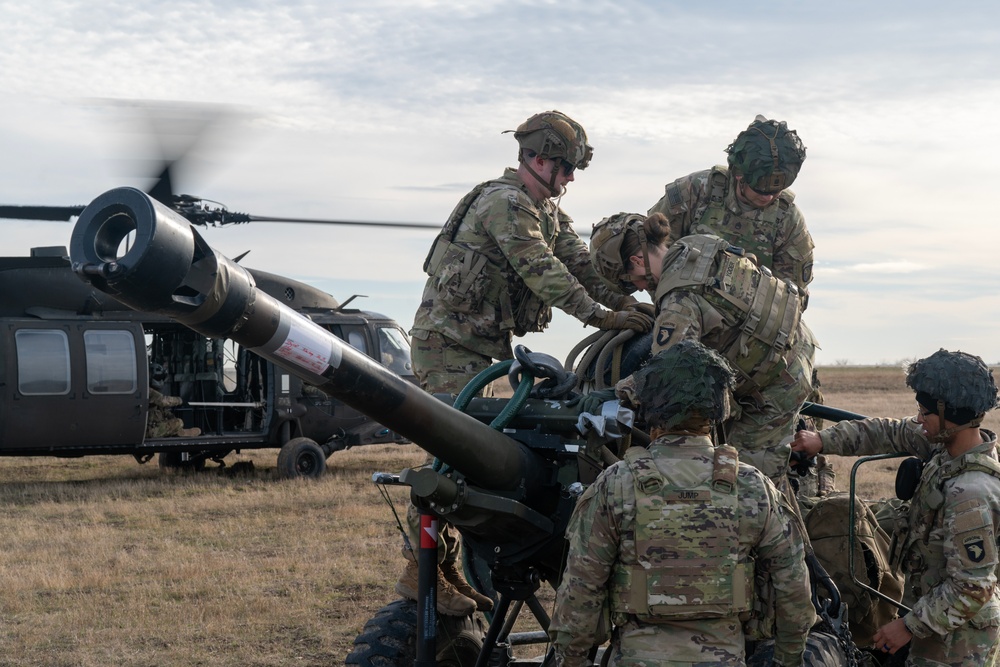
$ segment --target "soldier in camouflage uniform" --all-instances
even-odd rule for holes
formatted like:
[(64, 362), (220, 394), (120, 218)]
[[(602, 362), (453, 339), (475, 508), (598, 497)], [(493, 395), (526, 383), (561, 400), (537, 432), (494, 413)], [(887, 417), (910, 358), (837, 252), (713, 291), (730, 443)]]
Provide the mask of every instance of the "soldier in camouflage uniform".
[(805, 148), (795, 131), (788, 129), (786, 123), (767, 119), (758, 115), (748, 128), (740, 134), (728, 148), (728, 166), (719, 166), (683, 177), (666, 186), (664, 195), (648, 212), (662, 212), (670, 222), (672, 240), (693, 234), (710, 234), (718, 236), (754, 255), (759, 265), (770, 269), (777, 278), (792, 281), (805, 297), (812, 278), (814, 245), (801, 212), (794, 202), (794, 194), (787, 189), (795, 179), (805, 158)]
[(668, 247), (670, 228), (664, 216), (620, 213), (595, 224), (590, 253), (596, 269), (610, 282), (626, 292), (642, 289), (651, 292), (656, 309), (652, 352), (667, 349), (684, 340), (697, 340), (724, 355), (738, 373), (734, 417), (726, 426), (726, 442), (738, 448), (742, 460), (760, 469), (782, 490), (788, 489), (789, 458), (799, 409), (810, 394), (815, 342), (811, 332), (801, 319), (801, 294), (793, 283), (774, 277), (766, 267), (758, 267), (742, 250), (713, 235), (694, 235), (681, 238)]
[[(571, 218), (554, 201), (575, 178), (575, 170), (588, 167), (593, 151), (581, 126), (559, 111), (548, 111), (531, 116), (513, 132), (518, 145), (518, 169), (507, 168), (500, 178), (479, 184), (459, 202), (432, 246), (423, 268), (429, 275), (411, 332), (413, 370), (423, 389), (433, 393), (459, 393), (470, 380), (497, 360), (512, 359), (511, 337), (545, 329), (554, 306), (590, 325), (605, 329), (650, 330), (653, 318), (632, 298), (607, 287), (591, 266), (588, 248), (573, 229)], [(476, 607), (486, 612), (493, 603), (470, 587), (457, 568), (459, 538), (441, 521), (440, 542), (441, 573), (438, 606), (440, 612), (459, 616)], [(395, 589), (401, 596), (416, 599), (417, 565), (412, 552), (404, 547), (407, 565)], [(412, 544), (416, 544), (419, 515), (412, 506), (407, 514)]]
[(459, 202), (432, 247), (423, 268), (429, 275), (410, 335), (413, 339), (412, 360), (415, 374), (425, 390), (458, 393), (470, 378), (496, 361), (512, 358), (511, 337), (544, 330), (551, 318), (551, 308), (558, 308), (588, 325), (604, 329), (649, 330), (652, 318), (640, 311), (648, 306), (608, 288), (591, 266), (587, 246), (573, 229), (571, 218), (555, 202), (575, 178), (575, 170), (587, 168), (593, 152), (581, 125), (556, 110), (533, 115), (513, 133), (519, 145), (517, 169), (507, 168), (500, 178), (479, 184)]
[(735, 448), (714, 445), (709, 433), (727, 415), (734, 376), (724, 358), (695, 341), (685, 341), (655, 355), (635, 376), (637, 417), (650, 426), (650, 448), (630, 447), (624, 460), (606, 469), (580, 498), (568, 528), (568, 558), (549, 631), (554, 647), (557, 667), (589, 666), (592, 647), (602, 643), (611, 622), (610, 666), (745, 665), (745, 623), (753, 623), (759, 610), (755, 603), (754, 581), (770, 581), (776, 597), (774, 624), (775, 665), (801, 665), (807, 633), (816, 619), (811, 602), (803, 542), (785, 500), (769, 480), (753, 467), (740, 463)]
[(875, 645), (892, 654), (910, 643), (907, 666), (972, 666), (996, 664), (1000, 642), (1000, 592), (997, 587), (997, 538), (1000, 534), (1000, 464), (995, 433), (979, 428), (985, 413), (998, 405), (997, 386), (989, 369), (978, 356), (942, 350), (908, 367), (906, 382), (916, 393), (918, 415), (904, 420), (872, 419), (840, 423), (818, 433), (803, 431), (798, 434), (793, 448), (813, 455), (819, 452), (849, 456), (899, 452), (912, 453), (924, 461), (920, 480), (910, 504), (905, 533), (896, 537), (892, 563), (907, 575), (904, 603), (912, 609), (907, 615), (883, 626), (874, 636)]

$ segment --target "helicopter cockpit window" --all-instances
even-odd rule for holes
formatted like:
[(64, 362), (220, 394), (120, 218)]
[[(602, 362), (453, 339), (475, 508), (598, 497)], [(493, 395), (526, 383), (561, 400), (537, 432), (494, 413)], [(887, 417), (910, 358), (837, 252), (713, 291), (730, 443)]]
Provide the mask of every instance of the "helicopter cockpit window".
[(398, 328), (383, 327), (378, 329), (378, 334), (380, 362), (390, 370), (399, 375), (412, 375), (412, 366), (410, 354), (410, 347), (404, 334)]
[(137, 386), (136, 353), (134, 339), (130, 331), (102, 330), (84, 331), (87, 368), (87, 391), (94, 394), (126, 394), (136, 392)]
[(15, 339), (18, 373), (18, 391), (24, 395), (66, 395), (70, 389), (70, 366), (68, 338), (65, 332), (60, 330), (41, 330), (23, 329), (15, 332)]
[(349, 331), (347, 334), (347, 339), (349, 344), (363, 353), (368, 354), (366, 342), (363, 333), (356, 331)]

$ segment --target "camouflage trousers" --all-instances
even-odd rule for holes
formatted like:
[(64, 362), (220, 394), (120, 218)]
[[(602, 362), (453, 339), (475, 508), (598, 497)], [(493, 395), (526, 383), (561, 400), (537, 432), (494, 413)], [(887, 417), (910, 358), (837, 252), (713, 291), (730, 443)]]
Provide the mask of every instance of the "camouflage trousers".
[[(411, 358), (414, 372), (422, 389), (430, 393), (444, 393), (457, 394), (479, 373), (493, 365), (493, 359), (466, 348), (453, 340), (434, 332), (423, 332), (427, 338), (412, 337)], [(483, 394), (488, 397), (493, 395), (490, 389)]]
[(958, 667), (974, 665), (988, 667), (1000, 665), (1000, 627), (992, 626), (974, 628), (967, 624), (960, 627), (944, 636), (934, 634), (924, 638), (913, 637), (906, 665), (908, 667)]
[[(477, 374), (493, 365), (493, 359), (470, 350), (450, 339), (434, 332), (426, 332), (426, 338), (412, 337), (411, 358), (414, 372), (422, 389), (429, 393), (459, 394)], [(438, 534), (438, 562), (456, 561), (460, 555), (460, 538), (456, 530), (440, 519)], [(411, 504), (407, 512), (407, 525), (410, 544), (415, 550), (419, 545), (420, 518), (418, 509)], [(482, 393), (489, 398), (493, 395), (492, 386), (487, 386)], [(429, 457), (426, 463), (431, 464), (435, 457)]]
[(786, 488), (791, 446), (795, 433), (799, 410), (812, 391), (812, 378), (815, 348), (815, 341), (810, 331), (802, 324), (802, 334), (788, 353), (788, 367), (774, 382), (760, 391), (758, 395), (739, 401), (740, 412), (736, 419), (727, 425), (727, 441), (739, 451), (740, 460), (755, 467), (766, 475), (780, 488)]

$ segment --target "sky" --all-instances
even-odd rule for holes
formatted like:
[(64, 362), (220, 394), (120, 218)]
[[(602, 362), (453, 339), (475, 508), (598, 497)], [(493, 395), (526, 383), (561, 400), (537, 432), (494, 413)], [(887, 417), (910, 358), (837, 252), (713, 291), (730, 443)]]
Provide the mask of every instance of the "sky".
[[(788, 122), (807, 146), (807, 159), (792, 189), (816, 244), (815, 275), (805, 320), (819, 339), (818, 364), (899, 364), (943, 348), (960, 349), (1000, 363), (1000, 231), (991, 195), (1000, 179), (1000, 9), (993, 3), (903, 1), (863, 2), (746, 2), (445, 0), (301, 2), (294, 1), (0, 0), (0, 204), (83, 205), (115, 186), (147, 187), (158, 156), (181, 149), (148, 134), (135, 100), (207, 105), (220, 117), (175, 175), (175, 188), (254, 215), (443, 223), (462, 194), (516, 164), (516, 144), (507, 131), (538, 111), (559, 109), (584, 125), (596, 153), (560, 202), (581, 231), (615, 211), (645, 212), (675, 178), (725, 162), (724, 148), (759, 114)], [(304, 280), (344, 300), (353, 294), (367, 295), (353, 304), (393, 316), (408, 330), (425, 280), (421, 267), (434, 232), (254, 222), (205, 232), (208, 242), (228, 257), (251, 251), (242, 264)], [(2, 221), (4, 256), (24, 256), (35, 246), (69, 245), (70, 223)], [(550, 330), (523, 340), (530, 348), (562, 358), (589, 330), (559, 312)]]

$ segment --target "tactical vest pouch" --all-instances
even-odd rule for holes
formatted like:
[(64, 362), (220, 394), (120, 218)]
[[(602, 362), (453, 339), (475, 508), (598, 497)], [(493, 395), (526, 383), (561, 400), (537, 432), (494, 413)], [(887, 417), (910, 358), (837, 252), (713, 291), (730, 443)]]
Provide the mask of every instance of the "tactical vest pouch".
[(489, 261), (487, 257), (471, 249), (449, 243), (443, 253), (436, 274), (436, 285), (441, 301), (449, 310), (459, 313), (467, 313), (478, 312), (486, 296), (491, 282), (488, 274), (485, 270)]
[(522, 289), (520, 294), (516, 296), (514, 301), (516, 305), (513, 314), (513, 335), (522, 336), (527, 333), (543, 331), (552, 319), (552, 309), (522, 282)]

